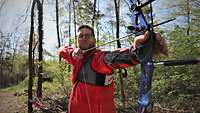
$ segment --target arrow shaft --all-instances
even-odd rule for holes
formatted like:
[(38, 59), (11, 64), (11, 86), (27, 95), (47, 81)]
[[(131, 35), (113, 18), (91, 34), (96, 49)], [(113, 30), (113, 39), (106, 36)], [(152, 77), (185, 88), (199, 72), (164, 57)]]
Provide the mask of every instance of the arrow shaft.
[(131, 33), (127, 35), (119, 38), (105, 43), (98, 46), (93, 47), (86, 50), (84, 51), (86, 52), (91, 50), (97, 48), (101, 47), (114, 42), (118, 40), (119, 40), (129, 37), (127, 36), (131, 36), (136, 33)]

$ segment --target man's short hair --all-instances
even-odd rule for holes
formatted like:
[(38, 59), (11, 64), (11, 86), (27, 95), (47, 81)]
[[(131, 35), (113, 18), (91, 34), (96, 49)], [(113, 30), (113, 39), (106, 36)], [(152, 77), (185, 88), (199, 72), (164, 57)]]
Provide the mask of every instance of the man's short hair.
[(78, 27), (78, 31), (79, 31), (84, 28), (90, 29), (92, 33), (92, 35), (95, 39), (94, 29), (88, 25), (82, 25)]

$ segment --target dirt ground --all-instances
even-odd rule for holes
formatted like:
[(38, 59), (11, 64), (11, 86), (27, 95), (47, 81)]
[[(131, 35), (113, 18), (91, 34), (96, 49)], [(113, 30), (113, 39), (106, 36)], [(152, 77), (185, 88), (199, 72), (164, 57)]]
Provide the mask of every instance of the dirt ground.
[(1, 90), (0, 95), (0, 113), (25, 113), (27, 112), (26, 107), (26, 103), (22, 101), (23, 100), (19, 97), (21, 96), (15, 96), (15, 94), (14, 93), (6, 92), (2, 92)]
[[(22, 96), (24, 97), (23, 98), (27, 98), (23, 95), (21, 95), (21, 97), (19, 94), (15, 93), (13, 93), (5, 91), (0, 91), (0, 113), (27, 113), (27, 105), (25, 101), (23, 101), (27, 99), (23, 99), (22, 99)], [(153, 113), (198, 113), (200, 112), (181, 111), (177, 112), (177, 110), (170, 109), (164, 108), (162, 106), (155, 104), (154, 107)], [(57, 106), (55, 105), (59, 105), (59, 106), (64, 105), (66, 107), (66, 102), (65, 104), (61, 103), (61, 105), (58, 104), (60, 103), (55, 103), (55, 104), (52, 109), (54, 110), (53, 108)], [(67, 108), (65, 108), (66, 111)], [(55, 110), (57, 110), (56, 108)], [(123, 113), (125, 113), (124, 111)]]

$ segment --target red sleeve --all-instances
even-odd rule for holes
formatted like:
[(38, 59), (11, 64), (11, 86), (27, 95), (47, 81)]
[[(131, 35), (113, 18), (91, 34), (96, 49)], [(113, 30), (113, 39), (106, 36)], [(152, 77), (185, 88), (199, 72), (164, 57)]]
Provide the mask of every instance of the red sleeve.
[(73, 48), (69, 46), (62, 46), (64, 47), (60, 47), (58, 52), (59, 56), (63, 57), (62, 58), (66, 60), (66, 62), (68, 62), (70, 64), (74, 64), (74, 59), (72, 57), (72, 55), (71, 55), (74, 49), (75, 48)]
[(100, 51), (100, 52), (95, 53), (93, 59), (92, 64), (92, 68), (96, 71), (102, 74), (107, 74), (108, 75), (113, 74), (113, 70), (114, 72), (113, 68), (112, 68), (105, 63), (104, 58), (105, 52)]

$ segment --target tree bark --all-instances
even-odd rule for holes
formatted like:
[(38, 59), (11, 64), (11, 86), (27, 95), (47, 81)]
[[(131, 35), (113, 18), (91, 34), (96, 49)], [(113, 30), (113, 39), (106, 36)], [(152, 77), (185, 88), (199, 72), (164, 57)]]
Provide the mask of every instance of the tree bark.
[[(72, 0), (70, 0), (69, 3), (69, 21), (68, 30), (69, 28), (68, 34), (68, 38), (69, 40), (68, 45), (71, 46), (71, 15), (72, 13), (71, 8), (71, 4)], [(70, 64), (69, 66), (68, 64), (68, 72), (70, 72), (71, 68)]]
[[(61, 46), (60, 38), (59, 31), (59, 14), (58, 9), (59, 7), (58, 0), (56, 0), (56, 27), (57, 31), (58, 45), (59, 49)], [(61, 62), (61, 57), (59, 55), (59, 62)]]
[(3, 7), (6, 2), (6, 0), (3, 0), (1, 4), (0, 5), (0, 13)]
[[(120, 7), (120, 0), (114, 0), (115, 7), (116, 21), (116, 38), (119, 39), (119, 27), (120, 21), (119, 23), (120, 20), (119, 19), (120, 9), (119, 11)], [(121, 96), (121, 100), (123, 104), (124, 106), (125, 104), (125, 99), (124, 88), (123, 83), (124, 85), (123, 81), (122, 70), (121, 69), (119, 70), (120, 84)], [(121, 48), (121, 45), (120, 40), (117, 40), (117, 47), (120, 48)]]
[(188, 37), (190, 34), (190, 5), (189, 7), (190, 3), (189, 5), (190, 0), (187, 0), (187, 25), (188, 23), (187, 32)]
[(33, 41), (34, 27), (34, 10), (36, 2), (36, 0), (33, 0), (32, 4), (31, 13), (31, 26), (30, 30), (29, 43), (29, 54), (28, 52), (29, 60), (29, 75), (28, 90), (28, 113), (32, 113), (33, 110), (32, 105), (33, 98), (32, 94), (33, 80), (33, 74), (34, 72), (33, 67), (32, 48)]
[(94, 29), (94, 25), (96, 17), (96, 0), (94, 0), (93, 9), (93, 15), (92, 22), (92, 26)]
[(43, 60), (43, 7), (41, 2), (39, 1), (41, 0), (37, 0), (38, 16), (38, 21), (39, 25), (38, 25), (39, 41), (38, 50), (39, 54), (38, 59), (39, 63), (38, 72), (38, 83), (37, 92), (37, 96), (38, 98), (42, 98), (42, 81), (43, 83), (42, 79), (43, 67), (43, 62), (42, 64)]
[[(74, 19), (74, 29), (75, 37), (75, 41), (76, 42), (77, 34), (76, 33), (76, 23), (77, 25), (76, 20), (76, 11), (75, 4), (75, 0), (73, 0), (73, 7)], [(75, 43), (75, 46), (77, 47), (77, 44)]]

